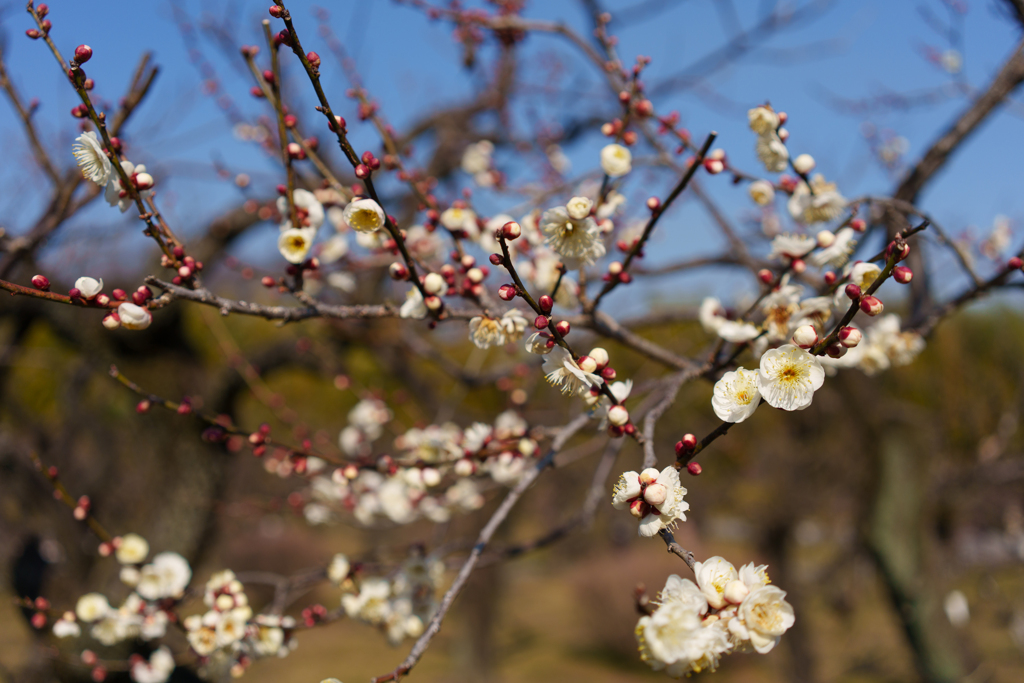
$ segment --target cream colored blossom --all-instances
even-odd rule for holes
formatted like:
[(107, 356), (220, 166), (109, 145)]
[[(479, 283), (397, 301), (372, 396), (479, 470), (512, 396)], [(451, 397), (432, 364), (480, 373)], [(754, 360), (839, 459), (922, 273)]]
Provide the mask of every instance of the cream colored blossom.
[(761, 357), (758, 381), (758, 388), (764, 400), (771, 406), (789, 411), (805, 409), (811, 404), (814, 392), (821, 387), (824, 381), (824, 371), (819, 361), (808, 352), (793, 345), (789, 344), (776, 349), (769, 350)]
[(105, 187), (110, 180), (112, 165), (103, 148), (95, 132), (87, 130), (80, 135), (72, 146), (73, 154), (84, 178), (91, 181), (100, 187)]
[(640, 520), (638, 532), (640, 536), (651, 537), (663, 529), (671, 529), (677, 521), (684, 521), (690, 504), (683, 499), (688, 490), (681, 485), (678, 472), (674, 467), (669, 466), (660, 472), (654, 468), (648, 468), (639, 473), (633, 471), (622, 473), (613, 490), (612, 506), (618, 509), (626, 509)]
[(401, 318), (408, 318), (421, 319), (426, 317), (427, 313), (427, 309), (420, 292), (416, 287), (412, 287), (407, 294), (406, 300), (400, 308), (399, 314)]
[(835, 219), (847, 205), (847, 201), (838, 191), (835, 183), (828, 183), (821, 174), (816, 174), (811, 180), (810, 189), (805, 181), (798, 184), (787, 204), (789, 212), (793, 218), (808, 224), (829, 221)]
[(587, 215), (580, 221), (571, 217), (566, 207), (555, 207), (544, 212), (539, 228), (546, 236), (546, 244), (562, 256), (562, 260), (568, 268), (575, 269), (585, 265), (591, 265), (598, 259), (605, 255), (606, 251), (596, 222)]
[(361, 233), (371, 233), (378, 230), (385, 225), (385, 214), (382, 208), (372, 199), (365, 198), (351, 201), (345, 208), (343, 216), (346, 223), (353, 229)]
[(760, 135), (764, 135), (775, 131), (779, 125), (779, 118), (777, 113), (769, 106), (759, 106), (748, 110), (748, 122), (751, 130)]
[(129, 533), (122, 536), (115, 552), (116, 559), (122, 564), (138, 564), (144, 561), (149, 552), (149, 544), (144, 538), (137, 534)]
[(783, 172), (786, 168), (789, 157), (789, 153), (786, 146), (775, 132), (772, 131), (758, 137), (756, 148), (756, 152), (759, 159), (765, 166), (769, 172)]
[(787, 630), (796, 622), (792, 606), (784, 600), (786, 593), (777, 587), (768, 585), (756, 589), (750, 592), (740, 605), (736, 617), (729, 622), (729, 630), (740, 641), (748, 640), (758, 653), (764, 654), (772, 650), (783, 634)]
[(283, 219), (282, 230), (289, 228), (310, 228), (315, 232), (325, 221), (325, 209), (314, 193), (300, 188), (293, 191), (292, 197), (296, 210), (298, 223), (292, 226), (287, 198), (283, 196), (277, 198), (276, 206)]
[(775, 196), (774, 186), (767, 180), (760, 179), (752, 182), (748, 187), (748, 192), (753, 201), (757, 204), (763, 206), (771, 204)]
[(566, 205), (566, 209), (571, 219), (578, 221), (585, 219), (589, 216), (593, 205), (593, 201), (587, 197), (578, 196), (572, 198)]
[(475, 316), (469, 322), (469, 338), (479, 349), (485, 349), (494, 346), (504, 345), (507, 341), (505, 336), (504, 329), (499, 320), (484, 316)]
[(834, 242), (829, 246), (815, 252), (808, 257), (808, 262), (819, 268), (829, 265), (835, 268), (841, 268), (846, 262), (856, 246), (857, 242), (855, 238), (856, 233), (851, 227), (844, 227), (836, 232)]
[(747, 370), (739, 367), (736, 371), (728, 372), (715, 384), (712, 403), (715, 414), (723, 421), (733, 423), (743, 422), (753, 414), (760, 402), (760, 395), (757, 384), (758, 372), (754, 370)]
[(632, 155), (628, 148), (616, 143), (612, 143), (604, 147), (600, 152), (602, 170), (610, 177), (615, 178), (628, 174), (631, 170)]
[(559, 387), (563, 394), (580, 394), (594, 386), (602, 384), (603, 380), (599, 375), (584, 372), (564, 347), (556, 345), (546, 357), (541, 370), (546, 374), (547, 381), (554, 386)]

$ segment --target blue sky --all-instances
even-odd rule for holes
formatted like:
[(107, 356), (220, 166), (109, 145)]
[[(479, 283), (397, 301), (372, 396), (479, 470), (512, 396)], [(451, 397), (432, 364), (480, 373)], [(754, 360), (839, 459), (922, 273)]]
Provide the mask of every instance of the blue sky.
[[(790, 150), (814, 154), (820, 170), (849, 197), (891, 191), (896, 178), (873, 160), (862, 132), (866, 122), (907, 139), (912, 161), (967, 104), (961, 96), (914, 109), (851, 111), (829, 100), (828, 94), (856, 101), (886, 93), (914, 93), (950, 84), (954, 78), (924, 57), (927, 49), (946, 50), (951, 44), (929, 26), (929, 14), (944, 22), (958, 16), (964, 82), (982, 87), (1016, 45), (1021, 31), (995, 11), (996, 0), (964, 1), (965, 13), (957, 13), (939, 0), (839, 0), (821, 5), (820, 16), (783, 31), (703, 82), (711, 96), (691, 91), (656, 98), (658, 111), (677, 109), (696, 138), (713, 128), (736, 167), (757, 172), (753, 134), (746, 128), (745, 109), (767, 100), (790, 115)], [(239, 191), (214, 173), (213, 161), (252, 175), (255, 190), (271, 191), (280, 178), (272, 161), (232, 136), (230, 124), (210, 98), (203, 95), (169, 2), (53, 0), (50, 4), (54, 39), (64, 52), (86, 42), (96, 51), (86, 70), (97, 82), (96, 93), (115, 102), (142, 52), (151, 49), (162, 70), (154, 91), (128, 129), (129, 157), (156, 170), (162, 208), (183, 235), (195, 234), (206, 219), (239, 200)], [(467, 76), (449, 24), (428, 21), (420, 12), (385, 0), (331, 3), (331, 27), (346, 45), (383, 112), (399, 128), (428, 109), (470, 97), (480, 76)], [(972, 225), (986, 233), (997, 214), (1024, 217), (1023, 179), (1024, 104), (998, 113), (969, 142), (924, 195), (920, 204), (956, 234)], [(774, 3), (736, 0), (734, 16), (712, 0), (678, 0), (655, 14), (635, 10), (653, 4), (642, 0), (616, 0), (603, 3), (612, 12), (623, 58), (643, 54), (654, 58), (646, 79), (651, 86), (723, 45), (735, 26), (752, 27)], [(77, 100), (42, 43), (22, 36), (31, 20), (16, 1), (0, 11), (8, 67), (25, 99), (40, 99), (39, 126), (55, 159), (70, 165), (75, 122), (67, 113)], [(560, 37), (536, 34), (523, 45), (522, 87), (555, 86), (567, 112), (616, 111), (593, 69)], [(46, 253), (46, 262), (56, 268), (87, 262), (114, 268), (146, 245), (135, 224), (103, 205), (84, 213)], [(9, 164), (1, 175), (8, 190), (0, 198), (3, 226), (16, 232), (30, 224), (40, 207), (32, 198), (46, 179), (31, 167), (28, 151), (9, 106), (0, 104)], [(647, 258), (652, 264), (716, 250), (720, 238), (698, 207), (686, 203), (666, 218)], [(220, 20), (236, 44), (261, 42), (259, 22), (266, 16), (267, 1), (185, 0), (175, 4), (196, 24)], [(203, 37), (200, 47), (247, 117), (266, 113), (265, 104), (246, 95), (250, 86), (238, 55)], [(343, 96), (347, 84), (316, 34), (312, 2), (289, 2), (307, 47), (323, 54), (327, 89), (337, 110), (354, 122), (354, 106)], [(532, 1), (526, 8), (529, 17), (564, 20), (585, 35), (590, 26), (576, 0)], [(744, 191), (720, 177), (703, 181), (734, 219), (750, 215), (752, 206)], [(595, 133), (567, 149), (577, 174), (595, 166), (603, 139)], [(674, 178), (661, 173), (627, 187), (636, 212), (645, 193), (667, 188)], [(244, 254), (275, 259), (272, 225), (250, 237)], [(518, 200), (481, 193), (476, 198), (487, 213), (497, 213)], [(351, 124), (356, 148), (378, 149), (369, 126)], [(543, 120), (556, 110), (534, 98), (529, 112)], [(513, 174), (528, 171), (500, 153), (498, 159)], [(495, 51), (487, 46), (480, 55), (485, 69)], [(321, 125), (317, 115), (307, 108), (309, 127)], [(548, 67), (556, 60), (563, 74), (554, 79)], [(515, 124), (522, 126), (527, 110), (519, 109)], [(701, 289), (707, 281), (682, 280)]]

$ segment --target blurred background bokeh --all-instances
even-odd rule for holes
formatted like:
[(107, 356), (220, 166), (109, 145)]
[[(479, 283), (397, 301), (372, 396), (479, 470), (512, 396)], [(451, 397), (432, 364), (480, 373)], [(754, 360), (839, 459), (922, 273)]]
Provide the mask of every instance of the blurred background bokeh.
[[(466, 343), (462, 327), (414, 337), (401, 321), (312, 321), (282, 326), (176, 302), (144, 332), (105, 331), (92, 313), (4, 295), (0, 300), (0, 675), (4, 683), (89, 680), (69, 645), (31, 628), (13, 598), (42, 595), (63, 608), (91, 589), (123, 598), (115, 564), (96, 555), (96, 539), (57, 501), (29, 457), (57, 466), (69, 490), (91, 498), (97, 518), (115, 533), (140, 532), (154, 549), (179, 551), (191, 561), (199, 582), (224, 566), (238, 572), (257, 607), (273, 597), (261, 573), (291, 575), (324, 565), (337, 551), (362, 560), (399, 564), (414, 544), (456, 548), (473, 538), (501, 497), (495, 490), (483, 510), (440, 524), (364, 530), (354, 524), (310, 525), (302, 513), (300, 481), (273, 473), (239, 444), (206, 444), (200, 422), (156, 408), (137, 414), (137, 397), (109, 377), (112, 364), (148, 391), (256, 426), (332, 449), (349, 410), (361, 397), (379, 396), (397, 413), (392, 433), (445, 418), (464, 426), (493, 419), (521, 388), (530, 424), (561, 425), (575, 413), (519, 349), (480, 351)], [(736, 563), (764, 563), (797, 612), (796, 624), (771, 656), (733, 655), (711, 676), (721, 681), (1024, 681), (1024, 439), (1018, 427), (1024, 402), (1024, 320), (1015, 294), (988, 301), (939, 325), (915, 364), (870, 377), (848, 370), (828, 379), (809, 410), (785, 414), (764, 408), (701, 455), (702, 475), (685, 479), (692, 513), (676, 538), (699, 558), (722, 554)], [(795, 140), (847, 194), (886, 193), (1015, 47), (1021, 33), (1010, 2), (762, 2), (635, 0), (605, 3), (623, 55), (651, 54), (651, 93), (661, 110), (677, 109), (695, 137), (714, 128), (737, 166), (756, 167), (745, 110), (768, 99), (790, 113)], [(237, 46), (257, 42), (266, 2), (55, 2), (49, 3), (62, 49), (87, 41), (97, 52), (89, 71), (108, 102), (115, 104), (141, 52), (153, 49), (161, 74), (124, 134), (132, 157), (156, 171), (167, 218), (207, 261), (207, 284), (226, 295), (271, 302), (258, 277), (281, 271), (272, 224), (250, 206), (272, 199), (281, 170), (238, 126), (268, 114), (249, 92)], [(545, 153), (528, 142), (559, 144), (580, 173), (595, 167), (601, 125), (617, 107), (592, 67), (556, 38), (529, 36), (517, 71), (512, 124), (492, 104), (465, 114), (464, 103), (484, 101), (498, 57), (489, 43), (473, 56), (451, 38), (451, 27), (397, 2), (335, 3), (329, 14), (300, 1), (289, 5), (298, 22), (332, 27), (389, 120), (415, 144), (417, 161), (440, 178), (438, 193), (454, 199), (467, 180), (457, 166), (466, 145), (487, 136), (520, 195), (480, 189), (473, 200), (493, 213), (521, 205)], [(634, 520), (602, 502), (593, 521), (550, 546), (480, 568), (413, 677), (425, 681), (664, 681), (639, 661), (634, 634), (637, 584), (653, 593), (685, 566), (658, 542), (636, 537)], [(1011, 100), (928, 188), (921, 203), (958, 237), (984, 237), (1001, 214), (1015, 226), (1024, 214), (1021, 105)], [(20, 282), (44, 270), (62, 291), (85, 273), (129, 290), (157, 268), (155, 251), (138, 234), (137, 222), (100, 205), (84, 208), (0, 277)], [(285, 659), (258, 661), (245, 675), (251, 683), (365, 679), (390, 671), (407, 652), (364, 625), (343, 620), (298, 634), (298, 649)], [(646, 279), (611, 300), (609, 310), (625, 318), (663, 310), (636, 331), (683, 356), (706, 354), (708, 339), (691, 314), (704, 294), (755, 292), (753, 279), (724, 268), (701, 274)], [(40, 45), (23, 38), (28, 18), (16, 2), (0, 8), (4, 63), (25, 98), (40, 98), (38, 125), (54, 158), (71, 168), (73, 94)], [(499, 549), (535, 539), (572, 517), (586, 496), (601, 449), (579, 436), (524, 499), (494, 541)], [(0, 107), (8, 163), (1, 169), (0, 217), (8, 247), (47, 209), (43, 181), (11, 108)], [(699, 202), (679, 205), (650, 250), (650, 265), (719, 251), (722, 240)], [(660, 423), (657, 448), (664, 464), (681, 434), (713, 430), (709, 383), (689, 384)], [(763, 229), (744, 192), (724, 182), (705, 184), (746, 237)], [(530, 2), (527, 15), (566, 21), (586, 36), (595, 2)], [(602, 342), (636, 385), (664, 376), (664, 368), (612, 342)], [(382, 272), (358, 272), (350, 301), (374, 301), (389, 289)], [(940, 295), (965, 284), (936, 248), (931, 266)], [(291, 614), (312, 603), (337, 607), (339, 589), (321, 585), (296, 599)], [(653, 171), (627, 193), (633, 207), (672, 177)], [(339, 68), (328, 81), (350, 122), (357, 120)], [(611, 472), (636, 469), (641, 456), (636, 444), (626, 444)], [(372, 128), (352, 125), (358, 149), (378, 148)], [(309, 101), (303, 82), (294, 79), (294, 102)], [(396, 203), (406, 201), (397, 184), (386, 188)]]

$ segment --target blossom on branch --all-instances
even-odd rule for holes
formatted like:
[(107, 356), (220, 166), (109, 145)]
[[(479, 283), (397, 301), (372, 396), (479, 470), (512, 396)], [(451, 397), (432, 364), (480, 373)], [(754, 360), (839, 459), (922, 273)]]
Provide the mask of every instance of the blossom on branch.
[(814, 392), (821, 387), (824, 381), (824, 370), (816, 357), (794, 345), (788, 344), (775, 349), (768, 350), (761, 358), (758, 379), (758, 389), (766, 402), (773, 407), (789, 411), (805, 409), (811, 404)]
[(715, 414), (725, 422), (736, 423), (742, 422), (753, 414), (760, 402), (761, 398), (758, 386), (758, 372), (754, 370), (747, 370), (741, 367), (734, 371), (725, 373), (719, 381), (715, 384), (712, 404)]
[(91, 181), (100, 187), (106, 187), (112, 173), (112, 165), (95, 132), (87, 130), (78, 137), (72, 147), (73, 153), (84, 178)]
[(632, 515), (640, 519), (639, 536), (652, 537), (663, 529), (671, 529), (677, 521), (685, 521), (689, 503), (683, 499), (687, 491), (680, 483), (678, 470), (670, 465), (660, 472), (654, 468), (648, 468), (639, 473), (632, 471), (623, 473), (614, 487), (612, 505), (617, 509), (628, 509)]

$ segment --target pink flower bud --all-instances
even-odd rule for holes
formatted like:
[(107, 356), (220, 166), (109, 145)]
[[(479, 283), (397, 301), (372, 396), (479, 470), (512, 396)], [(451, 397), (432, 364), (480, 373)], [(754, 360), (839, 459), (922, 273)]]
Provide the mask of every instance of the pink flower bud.
[(110, 298), (108, 295), (101, 293), (94, 298), (95, 303), (101, 306), (105, 306), (110, 303)]
[(792, 340), (794, 344), (803, 349), (808, 349), (814, 346), (818, 341), (818, 333), (812, 325), (804, 325), (797, 328), (793, 335)]
[(1008, 268), (1013, 269), (1020, 269), (1024, 266), (1024, 262), (1020, 257), (1014, 256), (1009, 259), (1007, 264)]
[(498, 297), (505, 301), (510, 301), (516, 297), (516, 289), (514, 285), (505, 284), (500, 287), (498, 291)]
[(568, 321), (562, 321), (558, 322), (555, 327), (557, 332), (564, 337), (569, 334), (570, 330), (570, 325)]
[(913, 279), (913, 272), (909, 267), (903, 266), (896, 266), (893, 270), (893, 277), (899, 284), (907, 284)]
[(758, 271), (757, 275), (761, 282), (765, 284), (769, 284), (773, 281), (774, 277), (773, 272), (767, 269), (762, 269)]
[(343, 117), (335, 115), (335, 120), (333, 124), (329, 123), (329, 129), (333, 131), (337, 131), (346, 132), (346, 121)]
[(581, 356), (577, 362), (577, 363), (581, 370), (588, 373), (592, 373), (596, 372), (598, 365), (595, 359), (589, 356)]
[(193, 271), (187, 266), (183, 265), (178, 268), (178, 275), (184, 279), (191, 277)]
[(33, 40), (38, 39), (43, 35), (38, 29), (33, 28), (25, 31), (26, 36)]
[(843, 356), (848, 352), (848, 348), (840, 343), (832, 343), (826, 350), (827, 355), (832, 358), (839, 358)]
[(136, 412), (140, 414), (148, 412), (151, 406), (151, 402), (147, 399), (143, 399), (137, 403), (136, 408)]
[(836, 272), (830, 271), (824, 274), (823, 278), (826, 285), (831, 285), (835, 283), (837, 279)]
[(661, 206), (661, 202), (659, 198), (652, 196), (647, 199), (646, 205), (651, 211), (655, 211), (659, 210)]
[(638, 519), (642, 519), (647, 514), (647, 504), (639, 498), (632, 501), (629, 508), (630, 514)]
[(102, 324), (106, 329), (111, 330), (118, 328), (120, 325), (120, 320), (116, 311), (112, 311), (102, 318)]
[(697, 476), (701, 474), (702, 468), (700, 464), (695, 462), (691, 462), (687, 464), (687, 470), (689, 474), (693, 476)]
[(75, 60), (80, 64), (84, 64), (91, 59), (93, 52), (91, 47), (83, 44), (77, 47), (74, 52)]
[(42, 291), (49, 291), (50, 287), (50, 281), (44, 276), (40, 274), (32, 276), (31, 281), (33, 286)]
[(675, 448), (676, 455), (680, 456), (695, 449), (697, 442), (695, 435), (688, 433), (683, 436), (681, 440), (676, 443)]
[(816, 234), (817, 245), (821, 248), (826, 248), (832, 246), (835, 241), (835, 234), (829, 230), (823, 230)]
[(319, 67), (321, 63), (321, 59), (319, 55), (315, 51), (311, 51), (307, 53), (306, 57), (311, 66), (315, 68)]
[(269, 8), (269, 14), (273, 17), (278, 18), (282, 17), (283, 9), (281, 6), (275, 4)]
[(424, 301), (425, 306), (432, 311), (437, 311), (442, 307), (443, 303), (438, 296), (431, 295), (427, 297)]
[(850, 283), (846, 286), (844, 291), (847, 297), (852, 300), (856, 300), (860, 298), (862, 293), (861, 289), (858, 285)]
[(614, 368), (607, 366), (601, 370), (601, 376), (606, 380), (610, 381), (616, 378), (617, 374)]
[(849, 225), (854, 231), (859, 232), (864, 232), (866, 228), (866, 222), (862, 219), (856, 218), (851, 220)]
[(845, 347), (850, 348), (854, 348), (862, 341), (863, 335), (861, 331), (857, 328), (847, 326), (840, 329), (838, 336), (840, 343)]
[(626, 131), (623, 135), (623, 143), (628, 146), (635, 144), (638, 138), (636, 131)]
[(366, 179), (371, 175), (371, 171), (369, 167), (364, 164), (360, 163), (355, 168), (354, 172), (357, 177), (361, 179)]
[(554, 302), (551, 296), (545, 294), (538, 298), (538, 305), (541, 310), (545, 315), (549, 315), (553, 307)]
[(709, 158), (704, 160), (703, 165), (705, 169), (708, 173), (713, 175), (721, 173), (726, 168), (722, 160)]
[(69, 291), (69, 297), (73, 299), (80, 298), (81, 296), (81, 291), (77, 288), (71, 288)]
[(276, 281), (273, 277), (268, 275), (269, 276), (263, 276), (261, 280), (261, 284), (265, 287), (272, 288), (276, 285)]
[(548, 327), (549, 321), (547, 317), (543, 315), (539, 315), (535, 318), (534, 325), (535, 329), (544, 329)]
[(804, 260), (798, 258), (792, 260), (790, 265), (793, 272), (799, 274), (805, 272), (806, 268), (806, 264)]
[(860, 307), (863, 312), (870, 316), (875, 316), (881, 313), (884, 308), (883, 303), (876, 297), (868, 295), (861, 298), (860, 303)]
[(502, 236), (507, 240), (514, 240), (521, 236), (521, 227), (516, 221), (509, 221), (502, 226), (501, 231)]
[(403, 263), (395, 262), (389, 266), (389, 274), (392, 279), (399, 281), (403, 281), (407, 279), (409, 275), (409, 272), (407, 268)]

